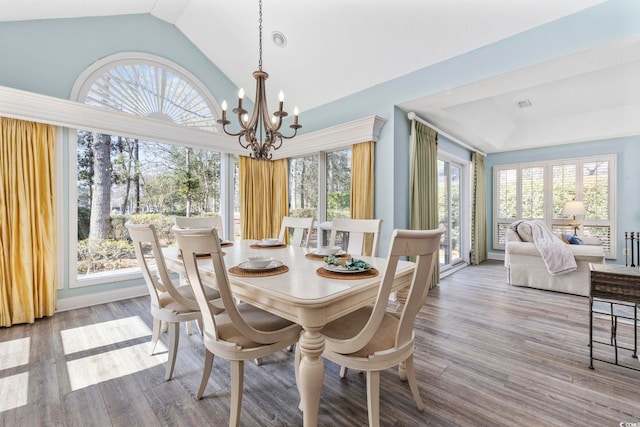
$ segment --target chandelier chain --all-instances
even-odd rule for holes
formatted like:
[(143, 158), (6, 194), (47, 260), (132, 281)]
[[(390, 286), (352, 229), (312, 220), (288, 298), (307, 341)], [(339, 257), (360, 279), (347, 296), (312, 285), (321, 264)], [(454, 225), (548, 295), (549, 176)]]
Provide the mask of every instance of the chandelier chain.
[(263, 28), (262, 23), (262, 0), (259, 0), (259, 70), (262, 71), (262, 32)]

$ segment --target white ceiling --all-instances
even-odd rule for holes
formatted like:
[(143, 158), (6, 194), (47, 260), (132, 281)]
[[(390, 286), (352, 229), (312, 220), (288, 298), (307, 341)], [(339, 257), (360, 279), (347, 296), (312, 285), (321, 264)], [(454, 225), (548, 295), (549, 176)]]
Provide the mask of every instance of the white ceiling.
[[(604, 0), (309, 0), (265, 0), (263, 7), (263, 68), (270, 74), (268, 99), (273, 100), (279, 88), (285, 92), (287, 110), (297, 105), (302, 112), (489, 44), (600, 3)], [(639, 117), (640, 85), (631, 77), (640, 75), (640, 40), (630, 39), (618, 43), (446, 91), (399, 105), (407, 111), (414, 111), (444, 131), (487, 153), (640, 133), (640, 120), (629, 120), (630, 116)], [(149, 13), (176, 26), (239, 87), (244, 87), (251, 97), (255, 85), (251, 74), (258, 65), (258, 3), (254, 0), (0, 0), (0, 21), (6, 21)], [(270, 39), (275, 30), (283, 32), (287, 39), (286, 48), (277, 47)], [(527, 99), (533, 104), (530, 108), (517, 108), (517, 102)]]

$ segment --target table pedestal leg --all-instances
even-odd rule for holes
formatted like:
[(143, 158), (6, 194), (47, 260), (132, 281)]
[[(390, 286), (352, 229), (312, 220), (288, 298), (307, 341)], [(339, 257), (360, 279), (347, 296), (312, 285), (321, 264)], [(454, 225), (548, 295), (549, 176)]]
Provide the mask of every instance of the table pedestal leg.
[(324, 366), (321, 356), (325, 346), (325, 340), (323, 335), (319, 333), (319, 328), (315, 329), (307, 329), (302, 335), (299, 341), (299, 346), (301, 354), (301, 358), (298, 373), (298, 378), (299, 382), (298, 387), (301, 399), (301, 405), (303, 412), (303, 425), (307, 427), (317, 427), (320, 398), (324, 377)]

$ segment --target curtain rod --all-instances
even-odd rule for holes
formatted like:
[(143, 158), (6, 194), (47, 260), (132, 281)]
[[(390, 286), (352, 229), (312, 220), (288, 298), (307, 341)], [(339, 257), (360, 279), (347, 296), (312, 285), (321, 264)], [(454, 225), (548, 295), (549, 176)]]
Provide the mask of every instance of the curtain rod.
[(478, 149), (465, 143), (445, 132), (440, 129), (427, 121), (421, 118), (414, 112), (409, 112), (407, 116), (411, 120), (416, 120), (432, 128), (449, 139), (469, 150), (477, 152), (482, 155), (486, 157), (486, 154)]

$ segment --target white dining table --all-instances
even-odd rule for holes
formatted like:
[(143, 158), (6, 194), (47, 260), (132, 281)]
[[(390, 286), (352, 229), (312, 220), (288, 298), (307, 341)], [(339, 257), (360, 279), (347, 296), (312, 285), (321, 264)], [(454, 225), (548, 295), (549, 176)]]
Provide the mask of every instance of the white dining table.
[[(282, 274), (264, 277), (253, 277), (228, 275), (233, 293), (238, 299), (299, 324), (304, 330), (299, 342), (301, 359), (297, 378), (304, 426), (317, 426), (319, 406), (324, 376), (324, 364), (321, 356), (325, 347), (325, 338), (320, 332), (324, 325), (374, 301), (377, 295), (379, 285), (385, 273), (386, 259), (358, 256), (379, 271), (378, 276), (353, 280), (346, 277), (339, 279), (321, 277), (316, 271), (325, 264), (321, 259), (313, 260), (304, 256), (317, 249), (288, 246), (282, 248), (256, 249), (250, 247), (258, 242), (252, 240), (234, 241), (232, 246), (222, 248), (227, 270), (245, 261), (251, 256), (269, 256), (287, 266), (289, 270)], [(405, 288), (409, 285), (415, 264), (408, 261), (400, 261), (395, 276), (393, 290), (397, 291)], [(180, 273), (184, 270), (178, 248), (167, 248), (164, 253), (168, 269)], [(215, 278), (211, 259), (202, 258), (198, 263), (203, 281), (215, 286)]]

